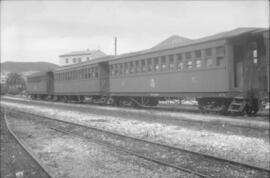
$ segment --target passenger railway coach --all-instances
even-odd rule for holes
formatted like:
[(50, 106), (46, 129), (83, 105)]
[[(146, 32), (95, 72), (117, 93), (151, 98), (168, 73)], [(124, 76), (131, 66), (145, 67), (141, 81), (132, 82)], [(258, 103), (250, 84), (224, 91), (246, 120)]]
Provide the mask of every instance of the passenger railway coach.
[[(265, 97), (269, 97), (269, 30), (265, 29), (251, 28), (240, 28), (235, 30), (214, 35), (197, 40), (193, 40), (160, 49), (154, 48), (142, 51), (116, 56), (109, 56), (95, 60), (59, 68), (53, 72), (54, 76), (46, 74), (45, 76), (54, 77), (54, 91), (46, 95), (57, 100), (84, 100), (86, 96), (90, 98), (95, 102), (104, 102), (109, 104), (126, 105), (130, 106), (135, 105), (154, 106), (158, 104), (158, 101), (168, 97), (179, 97), (192, 96), (197, 98), (199, 104), (199, 108), (203, 111), (209, 110), (223, 112), (242, 112), (246, 111), (249, 115), (257, 112), (259, 108), (259, 102)], [(34, 92), (29, 86), (29, 95), (38, 95), (38, 91)], [(33, 86), (30, 75), (28, 85)], [(47, 87), (43, 85), (43, 91)]]

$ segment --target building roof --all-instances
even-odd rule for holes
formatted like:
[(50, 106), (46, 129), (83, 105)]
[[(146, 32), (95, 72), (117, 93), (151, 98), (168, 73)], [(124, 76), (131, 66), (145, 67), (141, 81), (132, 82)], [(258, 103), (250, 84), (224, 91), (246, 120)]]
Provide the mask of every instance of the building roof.
[(73, 56), (84, 55), (88, 55), (99, 52), (100, 53), (105, 54), (103, 55), (107, 55), (105, 53), (99, 50), (87, 50), (85, 51), (76, 51), (67, 53), (59, 56), (60, 57)]
[(160, 49), (173, 47), (182, 43), (189, 41), (191, 41), (191, 39), (190, 39), (176, 35), (173, 35), (171, 36), (158, 44), (151, 48), (151, 49), (155, 50), (153, 49)]
[(237, 28), (233, 30), (215, 34), (210, 36), (205, 37), (193, 40), (183, 40), (182, 42), (178, 43), (171, 43), (170, 45), (166, 45), (160, 46), (157, 48), (155, 46), (152, 48), (140, 51), (122, 54), (115, 57), (121, 59), (119, 58), (129, 57), (137, 55), (142, 55), (144, 54), (157, 52), (159, 51), (173, 49), (187, 46), (194, 45), (201, 43), (209, 42), (210, 41), (214, 41), (218, 40), (231, 38), (236, 36), (254, 32), (255, 31), (259, 30), (263, 30), (265, 28), (256, 28), (250, 27), (246, 28), (242, 27), (244, 28)]

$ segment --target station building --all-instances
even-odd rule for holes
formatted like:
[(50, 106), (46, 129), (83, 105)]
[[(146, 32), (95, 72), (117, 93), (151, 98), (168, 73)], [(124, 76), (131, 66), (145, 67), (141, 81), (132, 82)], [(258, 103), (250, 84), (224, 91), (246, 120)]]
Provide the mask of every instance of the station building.
[(103, 57), (107, 55), (103, 52), (99, 50), (91, 50), (87, 49), (86, 51), (76, 51), (64, 54), (59, 56), (60, 61), (59, 62), (59, 63), (61, 66), (74, 64), (79, 63), (85, 61), (89, 61), (93, 59)]

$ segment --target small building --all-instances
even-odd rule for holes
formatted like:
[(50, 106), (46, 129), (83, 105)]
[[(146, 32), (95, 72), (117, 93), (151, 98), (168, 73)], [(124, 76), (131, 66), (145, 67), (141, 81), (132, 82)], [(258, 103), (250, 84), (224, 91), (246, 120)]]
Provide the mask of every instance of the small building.
[(99, 50), (89, 50), (89, 49), (85, 51), (77, 51), (64, 54), (59, 56), (60, 60), (60, 65), (69, 65), (79, 63), (85, 61), (89, 61), (93, 59), (103, 57), (107, 55), (103, 52)]

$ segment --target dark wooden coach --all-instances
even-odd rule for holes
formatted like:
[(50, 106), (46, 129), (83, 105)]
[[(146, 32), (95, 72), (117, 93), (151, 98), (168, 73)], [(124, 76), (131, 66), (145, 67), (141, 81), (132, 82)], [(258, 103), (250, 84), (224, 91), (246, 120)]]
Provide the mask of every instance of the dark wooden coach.
[(30, 76), (27, 88), (30, 94), (42, 96), (47, 92), (47, 96), (54, 96), (55, 100), (61, 100), (65, 101), (72, 100), (85, 100), (85, 97), (90, 97), (93, 101), (103, 103), (114, 103), (118, 105), (130, 106), (135, 105), (153, 106), (157, 105), (159, 100), (163, 100), (168, 97), (194, 97), (198, 100), (199, 107), (202, 111), (235, 112), (254, 114), (259, 110), (260, 103), (264, 98), (269, 98), (269, 29), (253, 28), (239, 28), (234, 30), (199, 39), (176, 44), (157, 49), (153, 48), (147, 50), (115, 56), (109, 56), (68, 66), (60, 67), (53, 72), (49, 72), (42, 76), (38, 74)]
[(110, 95), (122, 100), (127, 104), (132, 104), (123, 98), (129, 98), (129, 100), (138, 104), (151, 103), (148, 105), (156, 105), (155, 99), (158, 100), (168, 97), (178, 97), (193, 96), (197, 98), (201, 110), (207, 110), (241, 112), (245, 110), (249, 113), (256, 113), (259, 106), (259, 100), (267, 95), (267, 82), (266, 61), (270, 59), (266, 55), (267, 47), (263, 33), (269, 31), (265, 29), (251, 28), (239, 28), (232, 31), (222, 33), (196, 40), (185, 42), (173, 47), (158, 50), (152, 49), (118, 56), (113, 60), (110, 61)]

